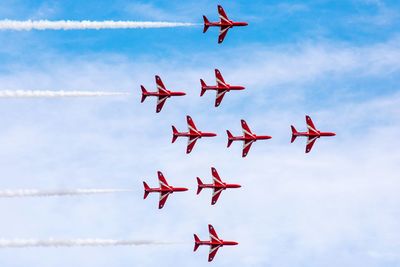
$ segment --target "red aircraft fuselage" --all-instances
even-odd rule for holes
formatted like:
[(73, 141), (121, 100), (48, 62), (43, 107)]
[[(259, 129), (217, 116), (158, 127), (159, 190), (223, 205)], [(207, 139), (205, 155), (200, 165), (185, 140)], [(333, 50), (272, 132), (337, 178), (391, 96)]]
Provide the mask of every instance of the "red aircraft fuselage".
[(252, 134), (254, 135), (242, 136), (233, 136), (228, 138), (229, 141), (252, 141), (263, 140), (267, 140), (272, 138), (271, 136), (263, 135), (258, 135)]
[(196, 241), (195, 244), (199, 246), (203, 245), (212, 246), (221, 246), (219, 247), (226, 246), (232, 246), (237, 245), (240, 243), (233, 241), (228, 241), (221, 240), (217, 241)]
[(223, 21), (225, 22), (205, 22), (205, 25), (208, 27), (227, 27), (231, 28), (233, 27), (248, 26), (248, 23), (246, 22), (237, 22), (231, 21), (227, 22)]
[(320, 138), (318, 137), (331, 136), (335, 136), (336, 134), (337, 133), (329, 132), (324, 132), (318, 131), (316, 132), (296, 132), (292, 134), (297, 137), (298, 136), (300, 136), (315, 137)]
[(178, 137), (189, 137), (196, 138), (209, 137), (213, 137), (217, 136), (217, 134), (209, 132), (203, 132), (199, 131), (197, 132), (175, 132), (174, 131), (173, 136)]
[(188, 189), (187, 188), (179, 187), (175, 187), (169, 186), (169, 188), (149, 188), (145, 189), (145, 192), (151, 193), (155, 192), (159, 193), (163, 193), (170, 192), (168, 193), (179, 192), (188, 191)]
[(239, 188), (242, 186), (238, 184), (229, 184), (225, 183), (219, 184), (219, 183), (217, 184), (201, 184), (197, 186), (200, 188), (208, 188), (223, 189), (223, 190), (231, 188)]
[(227, 84), (226, 86), (217, 86), (219, 85), (214, 86), (210, 86), (208, 85), (200, 87), (203, 89), (201, 90), (211, 90), (224, 91), (239, 90), (243, 90), (246, 88), (243, 86), (231, 85)]
[(177, 92), (169, 91), (169, 90), (165, 92), (147, 92), (143, 93), (143, 95), (148, 96), (165, 97), (182, 96), (186, 95), (186, 93), (182, 92)]

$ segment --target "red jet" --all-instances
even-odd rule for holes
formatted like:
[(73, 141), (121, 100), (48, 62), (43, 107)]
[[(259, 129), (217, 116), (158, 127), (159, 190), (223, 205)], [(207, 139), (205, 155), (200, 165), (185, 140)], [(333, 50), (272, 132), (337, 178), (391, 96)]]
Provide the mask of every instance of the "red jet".
[(229, 148), (233, 141), (244, 141), (243, 146), (242, 157), (246, 157), (251, 147), (252, 143), (257, 141), (258, 140), (265, 140), (273, 138), (270, 136), (256, 136), (258, 135), (252, 133), (250, 129), (245, 120), (241, 120), (241, 123), (243, 131), (243, 136), (236, 136), (238, 137), (233, 136), (229, 130), (227, 130), (228, 140), (227, 148), (228, 146)]
[(148, 96), (154, 96), (158, 97), (158, 99), (156, 109), (156, 113), (160, 112), (167, 99), (173, 96), (183, 96), (187, 94), (183, 92), (174, 92), (167, 90), (163, 83), (161, 79), (157, 74), (155, 77), (158, 91), (156, 92), (148, 92), (143, 85), (141, 85), (142, 93), (141, 103), (143, 103)]
[(173, 134), (172, 143), (174, 143), (178, 137), (182, 136), (183, 137), (188, 137), (188, 144), (186, 152), (188, 154), (192, 151), (194, 147), (197, 140), (203, 137), (215, 137), (216, 135), (215, 133), (203, 132), (199, 131), (196, 127), (191, 117), (187, 115), (187, 122), (189, 131), (187, 132), (178, 132), (176, 128), (172, 125)]
[(201, 86), (201, 92), (200, 96), (203, 96), (206, 91), (209, 90), (215, 90), (217, 94), (216, 93), (215, 107), (219, 106), (226, 92), (228, 92), (232, 90), (243, 90), (246, 88), (242, 86), (232, 85), (230, 85), (225, 82), (219, 70), (215, 68), (215, 73), (217, 85), (215, 86), (209, 86), (201, 79), (200, 78)]
[(214, 183), (212, 184), (203, 184), (199, 177), (197, 177), (198, 186), (197, 195), (201, 192), (203, 188), (212, 188), (214, 192), (212, 196), (211, 205), (217, 204), (216, 203), (223, 190), (227, 189), (228, 188), (239, 188), (242, 186), (238, 184), (228, 184), (223, 182), (220, 177), (217, 171), (213, 166), (211, 169)]
[(219, 238), (215, 230), (211, 224), (209, 224), (208, 227), (209, 229), (210, 241), (201, 241), (195, 233), (194, 235), (195, 243), (194, 247), (194, 251), (196, 251), (197, 250), (199, 246), (204, 245), (210, 246), (208, 261), (211, 262), (214, 258), (219, 248), (225, 246), (231, 246), (238, 245), (238, 242), (232, 241), (225, 241)]
[(238, 26), (246, 26), (249, 24), (245, 22), (236, 22), (229, 20), (229, 19), (221, 5), (218, 5), (218, 11), (220, 19), (220, 22), (210, 22), (207, 18), (206, 16), (203, 16), (204, 21), (204, 25), (203, 34), (207, 31), (210, 26), (220, 27), (220, 33), (218, 38), (218, 42), (219, 44), (223, 42), (227, 34), (229, 29)]
[(292, 134), (291, 143), (295, 141), (298, 136), (304, 136), (308, 137), (305, 153), (309, 153), (311, 150), (316, 140), (321, 137), (326, 136), (335, 136), (336, 134), (332, 132), (322, 132), (316, 129), (312, 120), (307, 114), (306, 116), (306, 120), (308, 131), (309, 132), (297, 132), (297, 131), (293, 125), (291, 125)]
[(169, 195), (175, 192), (181, 192), (189, 190), (187, 188), (175, 187), (169, 185), (163, 175), (162, 172), (158, 171), (158, 176), (160, 187), (158, 188), (150, 188), (145, 181), (144, 183), (143, 181), (144, 187), (144, 199), (146, 199), (149, 193), (156, 192), (160, 193), (159, 205), (159, 209), (163, 208), (166, 202)]

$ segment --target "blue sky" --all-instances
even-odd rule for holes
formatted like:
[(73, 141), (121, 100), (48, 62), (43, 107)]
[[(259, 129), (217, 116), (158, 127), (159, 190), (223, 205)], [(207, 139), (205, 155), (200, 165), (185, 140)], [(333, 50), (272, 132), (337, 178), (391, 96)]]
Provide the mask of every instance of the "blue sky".
[[(212, 222), (222, 238), (238, 240), (240, 246), (220, 249), (213, 266), (400, 266), (399, 162), (400, 94), (399, 90), (400, 58), (399, 32), (400, 4), (396, 1), (362, 0), (336, 1), (185, 1), (56, 1), (33, 1), (3, 0), (0, 9), (0, 17), (19, 20), (32, 19), (151, 20), (201, 23), (203, 13), (213, 20), (217, 20), (216, 5), (221, 2), (231, 19), (249, 21), (249, 27), (231, 30), (223, 45), (217, 45), (217, 29), (202, 34), (202, 27), (133, 30), (0, 32), (0, 90), (74, 90), (131, 92), (128, 97), (69, 99), (0, 99), (0, 166), (2, 173), (0, 189), (41, 188), (132, 188), (134, 192), (125, 194), (67, 198), (0, 199), (0, 238), (102, 238), (177, 241), (176, 245), (143, 247), (0, 250), (0, 266), (157, 266), (161, 264), (183, 266), (204, 266), (207, 262), (207, 248), (192, 253), (192, 234), (197, 232), (202, 239), (207, 238), (207, 224)], [(142, 201), (142, 180), (156, 186), (156, 170), (162, 170), (171, 184), (190, 188), (190, 192), (173, 195), (163, 210), (157, 210), (157, 196)], [(191, 155), (185, 155), (185, 140), (170, 145), (172, 123), (180, 130), (186, 128), (185, 117), (189, 113), (201, 129), (218, 132), (218, 138), (199, 141)], [(241, 189), (224, 192), (217, 206), (210, 207), (210, 191), (195, 196), (196, 175), (210, 182), (210, 166), (215, 166), (226, 181), (242, 183)], [(153, 90), (155, 74), (159, 74), (170, 89), (187, 91), (187, 97), (170, 99), (161, 114), (155, 114), (155, 99), (150, 99), (140, 105), (140, 83)], [(304, 114), (309, 114), (320, 129), (337, 132), (337, 137), (317, 141), (311, 154), (304, 154), (305, 140), (300, 139), (290, 145), (290, 124), (305, 130)], [(214, 95), (208, 92), (200, 99), (200, 77), (210, 84), (214, 82), (213, 71), (217, 66), (229, 83), (246, 85), (246, 91), (229, 93), (218, 110), (213, 107)], [(272, 135), (273, 139), (255, 144), (246, 160), (241, 158), (241, 145), (235, 144), (226, 150), (226, 128), (239, 135), (242, 117), (256, 133)]]

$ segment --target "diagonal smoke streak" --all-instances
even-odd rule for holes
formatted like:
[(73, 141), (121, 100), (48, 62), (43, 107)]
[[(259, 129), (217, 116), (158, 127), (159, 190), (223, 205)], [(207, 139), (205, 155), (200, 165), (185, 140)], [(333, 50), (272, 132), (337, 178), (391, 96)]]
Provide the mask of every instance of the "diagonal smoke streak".
[(81, 91), (41, 91), (27, 90), (29, 91), (21, 90), (5, 90), (0, 92), (0, 98), (47, 98), (70, 97), (96, 97), (119, 96), (125, 96), (130, 94), (123, 92), (103, 92)]
[(51, 239), (45, 240), (23, 239), (11, 239), (13, 240), (0, 239), (0, 248), (17, 248), (40, 247), (94, 247), (103, 246), (101, 247), (110, 246), (131, 246), (154, 245), (172, 245), (177, 243), (171, 242), (165, 242), (146, 240), (123, 240), (101, 239), (71, 239), (63, 240)]
[(63, 190), (52, 190), (46, 191), (31, 189), (24, 190), (0, 190), (0, 198), (8, 198), (31, 197), (41, 197), (64, 196), (69, 196), (84, 195), (107, 194), (126, 192), (133, 192), (133, 190), (115, 189), (85, 189)]
[(193, 23), (167, 22), (151, 22), (129, 21), (114, 21), (110, 20), (106, 21), (87, 21), (89, 20), (78, 21), (62, 20), (58, 21), (40, 20), (36, 21), (28, 20), (24, 21), (10, 20), (0, 20), (0, 30), (15, 30), (19, 31), (26, 30), (24, 31), (37, 30), (89, 30), (112, 29), (133, 29), (156, 28), (188, 27), (198, 25)]

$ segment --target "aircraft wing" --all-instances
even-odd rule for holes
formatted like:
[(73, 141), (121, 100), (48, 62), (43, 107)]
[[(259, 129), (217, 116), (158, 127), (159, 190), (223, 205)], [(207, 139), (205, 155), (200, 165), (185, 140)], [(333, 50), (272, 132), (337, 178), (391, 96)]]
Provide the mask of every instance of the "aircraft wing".
[(163, 93), (168, 94), (168, 92), (163, 83), (161, 79), (157, 74), (155, 77), (158, 91), (159, 93)]
[(307, 143), (305, 153), (309, 153), (311, 150), (318, 137), (316, 136), (312, 137), (310, 137), (307, 139)]
[(214, 189), (211, 202), (212, 205), (216, 204), (217, 201), (223, 190), (222, 188), (216, 189), (218, 188), (214, 188)]
[(218, 69), (215, 69), (215, 72), (216, 82), (219, 87), (228, 87), (221, 73)]
[(245, 137), (252, 137), (253, 135), (252, 131), (251, 130), (247, 124), (245, 120), (241, 120), (241, 122), (243, 133)]
[(308, 130), (308, 132), (314, 134), (318, 134), (318, 132), (311, 118), (307, 115), (306, 116), (306, 122)]
[(188, 139), (188, 143), (186, 153), (189, 154), (193, 149), (198, 138), (199, 140), (199, 137), (189, 137)]
[(217, 90), (216, 98), (215, 103), (215, 107), (218, 107), (222, 101), (222, 100), (224, 96), (227, 91), (228, 90), (223, 90), (219, 91)]
[(230, 21), (226, 13), (221, 5), (218, 5), (218, 11), (221, 23), (227, 24), (225, 23), (230, 23)]
[(209, 225), (209, 230), (210, 240), (212, 241), (219, 242), (220, 240), (214, 228), (210, 223)]
[(222, 185), (223, 183), (217, 171), (213, 166), (211, 169), (212, 170), (212, 174), (214, 183), (214, 185)]
[(195, 124), (190, 116), (187, 116), (187, 121), (189, 133), (199, 133)]
[(162, 108), (166, 101), (168, 97), (166, 96), (159, 96), (158, 99), (156, 108), (156, 112), (159, 113), (162, 109)]
[(169, 195), (172, 192), (163, 192), (161, 193), (160, 194), (159, 205), (159, 209), (162, 209), (164, 206), (167, 200)]
[(210, 246), (210, 248), (208, 260), (210, 262), (214, 259), (217, 253), (219, 248), (220, 248), (220, 245), (214, 245)]
[(251, 140), (249, 141), (245, 141), (243, 142), (243, 146), (242, 157), (246, 157), (250, 150), (251, 146), (254, 141), (255, 140)]
[(218, 38), (218, 42), (219, 44), (223, 42), (230, 28), (229, 26), (221, 26), (220, 29), (219, 37)]
[(164, 176), (162, 172), (158, 171), (158, 175), (159, 183), (161, 189), (169, 189), (170, 187)]

